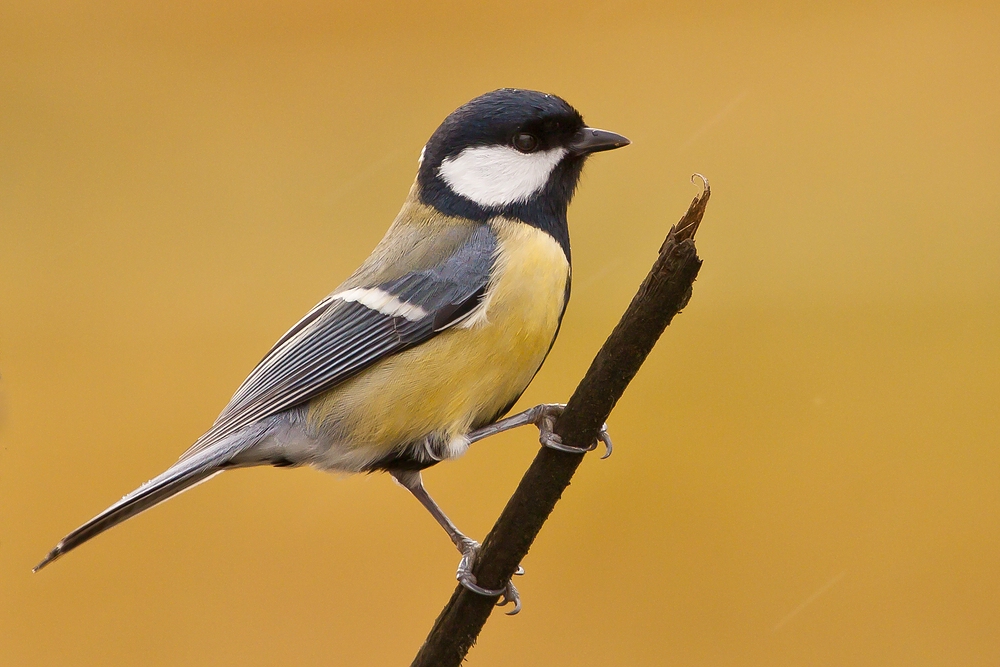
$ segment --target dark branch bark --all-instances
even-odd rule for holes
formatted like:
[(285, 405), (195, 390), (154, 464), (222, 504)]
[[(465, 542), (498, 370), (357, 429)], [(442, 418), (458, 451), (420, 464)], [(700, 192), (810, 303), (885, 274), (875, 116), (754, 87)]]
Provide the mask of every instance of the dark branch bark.
[[(584, 447), (595, 441), (600, 428), (670, 321), (689, 301), (693, 284), (701, 265), (694, 243), (694, 235), (702, 219), (710, 194), (708, 181), (704, 180), (704, 192), (693, 200), (687, 212), (670, 230), (651, 269), (625, 313), (595, 358), (553, 428), (566, 444)], [(480, 586), (498, 590), (512, 576), (583, 459), (583, 455), (563, 453), (542, 447), (484, 542), (474, 570)], [(410, 667), (456, 667), (460, 665), (494, 608), (497, 598), (478, 595), (458, 585)]]

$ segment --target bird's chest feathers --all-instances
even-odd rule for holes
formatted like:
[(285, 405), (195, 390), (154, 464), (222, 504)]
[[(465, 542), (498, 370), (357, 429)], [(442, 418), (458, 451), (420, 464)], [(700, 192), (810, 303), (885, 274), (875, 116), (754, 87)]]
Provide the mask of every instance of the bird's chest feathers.
[(565, 305), (570, 268), (565, 253), (550, 235), (525, 224), (503, 221), (492, 221), (499, 242), (495, 265), (481, 304), (469, 317), (428, 343), (428, 358), (438, 359), (437, 370), (445, 380), (439, 384), (431, 382), (424, 388), (437, 387), (424, 395), (425, 405), (441, 411), (441, 422), (449, 432), (462, 433), (471, 425), (492, 418), (521, 394), (540, 367), (553, 343)]
[[(419, 445), (429, 436), (440, 442), (458, 443), (439, 456), (457, 456), (468, 444), (460, 438), (476, 425), (494, 418), (523, 392), (539, 368), (554, 340), (565, 304), (570, 267), (563, 250), (551, 236), (526, 224), (501, 221), (491, 221), (498, 240), (496, 259), (482, 302), (467, 318), (420, 345), (390, 357), (334, 389), (320, 401), (313, 401), (312, 418), (320, 428), (319, 415), (335, 428), (335, 439), (354, 449), (365, 461), (376, 460), (397, 446)], [(326, 467), (343, 467), (343, 462), (331, 461)]]
[(459, 327), (481, 335), (498, 338), (495, 342), (504, 346), (500, 339), (514, 343), (527, 356), (546, 353), (550, 346), (565, 305), (566, 290), (570, 267), (564, 252), (550, 235), (526, 224), (509, 222), (502, 219), (493, 223), (499, 242), (494, 269), (482, 303)]

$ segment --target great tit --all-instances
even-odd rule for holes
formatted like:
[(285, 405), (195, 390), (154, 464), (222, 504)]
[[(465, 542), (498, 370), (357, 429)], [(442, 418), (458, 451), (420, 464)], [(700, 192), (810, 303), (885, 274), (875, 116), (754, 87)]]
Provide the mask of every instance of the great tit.
[(420, 470), (462, 454), (473, 441), (514, 426), (536, 422), (543, 430), (542, 444), (566, 450), (550, 428), (559, 406), (544, 405), (501, 421), (536, 374), (556, 339), (570, 291), (571, 271), (567, 210), (588, 154), (629, 145), (622, 135), (587, 127), (580, 114), (560, 97), (530, 90), (501, 89), (479, 96), (451, 113), (432, 135), (420, 154), (417, 176), (397, 217), (363, 265), (279, 339), (236, 392), (209, 430), (169, 468), (66, 536), (35, 566), (35, 571), (102, 532), (225, 470), (260, 465), (287, 467), (309, 465), (323, 470), (352, 473), (385, 471), (421, 501), (463, 554), (457, 578), (472, 590), (518, 604), (512, 584), (500, 592), (478, 587), (470, 570), (479, 545), (459, 531), (423, 488)]

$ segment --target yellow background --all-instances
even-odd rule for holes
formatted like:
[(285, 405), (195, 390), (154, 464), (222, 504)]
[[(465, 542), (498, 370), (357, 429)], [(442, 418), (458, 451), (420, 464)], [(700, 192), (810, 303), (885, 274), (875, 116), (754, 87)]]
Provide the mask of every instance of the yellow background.
[[(341, 479), (308, 470), (231, 472), (108, 533), (35, 576), (29, 570), (62, 535), (167, 466), (205, 429), (255, 362), (281, 333), (358, 264), (382, 234), (407, 192), (422, 144), (445, 115), (476, 94), (505, 85), (556, 92), (579, 108), (591, 124), (626, 134), (633, 146), (592, 159), (570, 213), (575, 265), (574, 293), (559, 342), (522, 404), (566, 399), (649, 267), (660, 240), (696, 192), (686, 179), (696, 170), (710, 177), (715, 193), (698, 241), (705, 264), (690, 305), (668, 331), (609, 421), (618, 448), (608, 462), (589, 457), (525, 562), (524, 612), (514, 619), (493, 617), (471, 655), (472, 665), (998, 665), (1000, 661), (1000, 16), (996, 3), (589, 3), (544, 4), (267, 2), (2, 2), (0, 13), (0, 665), (407, 665), (453, 587), (457, 553), (421, 507), (382, 475)], [(483, 537), (538, 447), (528, 429), (476, 445), (465, 458), (428, 471), (428, 486), (464, 531)]]

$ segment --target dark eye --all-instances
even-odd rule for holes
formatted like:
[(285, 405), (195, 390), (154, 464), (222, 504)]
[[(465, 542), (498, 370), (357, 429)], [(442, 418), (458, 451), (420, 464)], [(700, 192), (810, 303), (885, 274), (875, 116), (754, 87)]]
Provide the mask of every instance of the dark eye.
[(525, 153), (531, 153), (537, 150), (539, 142), (535, 136), (529, 133), (520, 133), (515, 135), (512, 142), (514, 147), (519, 151)]

